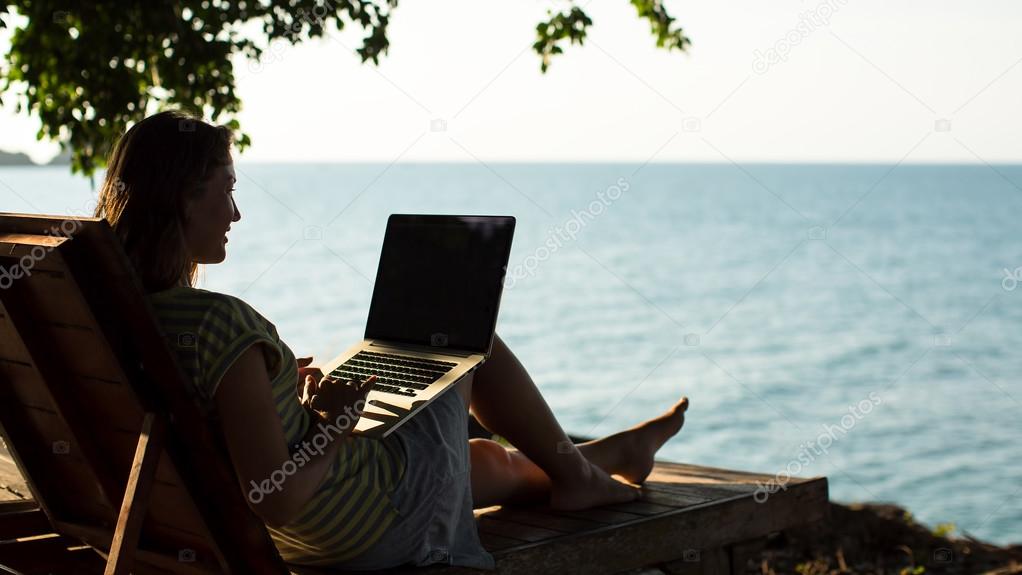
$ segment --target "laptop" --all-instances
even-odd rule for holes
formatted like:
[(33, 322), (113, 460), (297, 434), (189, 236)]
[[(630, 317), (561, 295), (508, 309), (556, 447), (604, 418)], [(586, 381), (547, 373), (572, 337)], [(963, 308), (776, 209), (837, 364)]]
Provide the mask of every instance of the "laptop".
[(485, 361), (490, 353), (516, 219), (505, 216), (394, 215), (388, 220), (363, 341), (355, 345), (320, 368), (331, 377), (362, 381), (372, 375), (377, 377), (353, 433), (382, 437), (389, 435)]

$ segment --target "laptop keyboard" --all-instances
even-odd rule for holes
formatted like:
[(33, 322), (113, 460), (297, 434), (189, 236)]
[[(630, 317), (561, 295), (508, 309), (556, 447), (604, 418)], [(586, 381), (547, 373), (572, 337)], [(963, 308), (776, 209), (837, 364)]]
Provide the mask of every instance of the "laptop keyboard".
[(331, 372), (330, 376), (348, 379), (363, 380), (372, 375), (378, 376), (372, 390), (411, 397), (416, 395), (418, 391), (425, 389), (457, 365), (457, 363), (384, 353), (365, 351), (361, 351)]

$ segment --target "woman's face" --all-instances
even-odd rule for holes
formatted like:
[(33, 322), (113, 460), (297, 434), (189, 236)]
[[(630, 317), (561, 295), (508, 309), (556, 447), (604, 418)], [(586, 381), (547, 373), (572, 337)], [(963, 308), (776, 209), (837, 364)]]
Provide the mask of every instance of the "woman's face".
[(198, 196), (188, 202), (184, 234), (186, 246), (193, 262), (201, 264), (212, 264), (224, 261), (226, 254), (227, 233), (232, 222), (238, 221), (241, 217), (233, 198), (233, 189), (236, 179), (233, 163), (212, 168), (210, 177), (203, 184)]

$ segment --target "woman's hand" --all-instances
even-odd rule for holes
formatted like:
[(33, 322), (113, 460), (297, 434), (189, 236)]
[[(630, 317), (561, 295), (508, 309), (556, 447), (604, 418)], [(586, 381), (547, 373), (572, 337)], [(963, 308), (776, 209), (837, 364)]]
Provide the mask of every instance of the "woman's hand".
[[(302, 405), (308, 407), (308, 400), (315, 394), (316, 388), (315, 383), (322, 379), (324, 375), (320, 368), (310, 365), (314, 359), (310, 356), (296, 359), (298, 375), (296, 386), (297, 395)], [(313, 376), (314, 380), (313, 384), (311, 388), (305, 383), (308, 375)]]
[(363, 381), (355, 381), (329, 377), (325, 377), (317, 383), (311, 374), (306, 377), (305, 390), (308, 400), (308, 407), (322, 418), (328, 420), (338, 419), (342, 415), (346, 415), (354, 422), (361, 416), (365, 405), (365, 399), (377, 377), (371, 376)]
[(298, 366), (298, 397), (303, 396), (303, 386), (306, 381), (306, 376), (313, 376), (318, 381), (323, 379), (323, 370), (311, 365), (314, 359), (311, 357), (296, 357), (294, 361)]
[(313, 375), (317, 381), (323, 378), (324, 374), (319, 367), (311, 366), (314, 357), (307, 357), (297, 358), (296, 360), (298, 368), (298, 373), (300, 381), (304, 381), (306, 375)]

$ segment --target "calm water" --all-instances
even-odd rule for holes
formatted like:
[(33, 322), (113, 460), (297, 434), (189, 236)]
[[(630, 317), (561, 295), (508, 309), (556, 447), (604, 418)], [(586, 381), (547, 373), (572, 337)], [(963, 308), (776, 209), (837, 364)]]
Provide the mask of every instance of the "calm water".
[[(839, 500), (886, 500), (903, 504), (928, 524), (949, 521), (973, 535), (1002, 542), (1022, 541), (1022, 458), (1020, 412), (1022, 405), (1022, 268), (1018, 286), (1004, 273), (1022, 267), (1022, 166), (829, 166), (509, 165), (240, 165), (237, 196), (243, 218), (231, 231), (228, 262), (205, 270), (204, 287), (239, 295), (269, 317), (296, 352), (326, 358), (361, 337), (386, 217), (393, 212), (511, 214), (518, 218), (511, 272), (498, 329), (530, 370), (567, 429), (580, 434), (603, 434), (653, 415), (684, 392), (693, 400), (685, 430), (662, 451), (664, 458), (777, 473), (786, 470), (830, 477), (832, 497)], [(83, 214), (94, 201), (88, 183), (59, 168), (0, 169), (0, 210)]]

